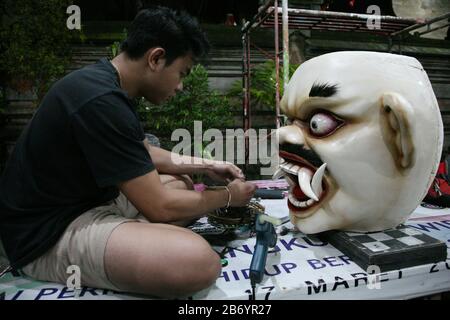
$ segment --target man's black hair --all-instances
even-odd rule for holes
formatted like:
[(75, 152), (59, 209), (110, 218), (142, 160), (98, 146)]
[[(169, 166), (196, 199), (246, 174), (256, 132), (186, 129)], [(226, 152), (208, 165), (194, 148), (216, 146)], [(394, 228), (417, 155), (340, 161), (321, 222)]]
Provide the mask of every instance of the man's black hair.
[(121, 44), (121, 50), (127, 54), (131, 59), (140, 59), (150, 48), (159, 46), (165, 50), (166, 65), (170, 65), (176, 58), (181, 57), (189, 53), (193, 54), (194, 59), (200, 58), (207, 54), (209, 50), (209, 43), (204, 32), (201, 29), (197, 20), (185, 12), (177, 12), (166, 7), (157, 6), (149, 9), (142, 10), (136, 17), (129, 28), (127, 39)]

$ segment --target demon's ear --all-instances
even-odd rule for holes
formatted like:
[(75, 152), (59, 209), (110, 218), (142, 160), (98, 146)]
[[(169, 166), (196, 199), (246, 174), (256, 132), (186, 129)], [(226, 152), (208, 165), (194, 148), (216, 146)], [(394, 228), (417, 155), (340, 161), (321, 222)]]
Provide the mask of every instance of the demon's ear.
[(389, 149), (393, 155), (394, 159), (398, 168), (406, 169), (412, 167), (414, 158), (414, 147), (412, 137), (412, 132), (414, 124), (414, 110), (410, 103), (401, 95), (397, 93), (386, 93), (381, 97), (382, 104), (381, 109), (382, 119), (385, 128), (388, 128), (388, 134), (391, 138), (386, 140)]

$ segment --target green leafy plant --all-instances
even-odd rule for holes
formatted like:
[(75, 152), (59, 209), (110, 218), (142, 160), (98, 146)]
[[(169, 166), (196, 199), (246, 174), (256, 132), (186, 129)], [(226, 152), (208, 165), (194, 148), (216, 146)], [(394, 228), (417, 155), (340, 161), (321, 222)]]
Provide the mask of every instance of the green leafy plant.
[(66, 9), (73, 2), (68, 0), (23, 0), (19, 1), (11, 0), (3, 0), (0, 5), (0, 12), (2, 19), (0, 26), (0, 71), (3, 76), (3, 81), (18, 91), (23, 92), (35, 88), (39, 102), (54, 80), (64, 74), (70, 60), (70, 42), (75, 39), (81, 39), (81, 32), (76, 30), (69, 30), (66, 25), (67, 18)]
[(120, 48), (121, 44), (127, 37), (127, 29), (123, 29), (123, 32), (120, 39), (116, 41), (110, 46), (111, 54), (111, 55), (113, 58), (117, 56), (120, 52)]
[[(202, 121), (202, 127), (203, 131), (212, 128), (216, 128), (221, 129), (229, 127), (232, 123), (232, 111), (228, 99), (209, 87), (207, 70), (199, 64), (193, 67), (190, 74), (184, 79), (183, 83), (184, 89), (179, 93), (164, 104), (157, 106), (143, 100), (140, 101), (138, 110), (146, 125), (146, 129), (150, 132), (157, 135), (170, 138), (171, 134), (175, 129), (182, 128), (187, 129), (192, 135), (194, 128), (194, 121)], [(177, 144), (168, 142), (168, 144)], [(164, 147), (172, 147), (167, 145)]]
[[(275, 62), (272, 60), (268, 60), (264, 63), (259, 65), (253, 69), (250, 79), (250, 92), (252, 104), (260, 106), (263, 109), (267, 109), (274, 110), (276, 103), (276, 77)], [(235, 81), (227, 95), (238, 96), (243, 98), (242, 87), (242, 80)], [(283, 68), (280, 66), (280, 73), (279, 77), (280, 81), (280, 98), (282, 97), (284, 84), (283, 77)], [(290, 78), (299, 65), (289, 65), (289, 78)]]

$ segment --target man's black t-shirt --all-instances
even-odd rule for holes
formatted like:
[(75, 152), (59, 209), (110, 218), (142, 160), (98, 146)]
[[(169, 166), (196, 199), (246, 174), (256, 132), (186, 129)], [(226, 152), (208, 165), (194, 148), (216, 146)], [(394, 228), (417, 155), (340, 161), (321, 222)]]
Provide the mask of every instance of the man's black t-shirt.
[(145, 136), (131, 101), (125, 91), (120, 88), (116, 70), (106, 58), (97, 63), (71, 73), (56, 83), (49, 91), (17, 142), (12, 155), (0, 180), (0, 236), (12, 267), (21, 268), (43, 254), (55, 244), (69, 224), (83, 212), (112, 200), (120, 194), (117, 185), (121, 182), (146, 174), (155, 168), (143, 142)]

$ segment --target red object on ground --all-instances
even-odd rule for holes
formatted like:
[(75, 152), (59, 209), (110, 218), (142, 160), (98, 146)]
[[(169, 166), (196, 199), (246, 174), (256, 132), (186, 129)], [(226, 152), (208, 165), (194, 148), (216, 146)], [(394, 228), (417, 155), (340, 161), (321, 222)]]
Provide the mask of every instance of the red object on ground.
[(447, 180), (447, 171), (446, 167), (445, 162), (440, 162), (439, 165), (436, 176), (428, 192), (429, 197), (430, 196), (435, 197), (443, 195), (449, 195), (450, 197), (450, 186)]

